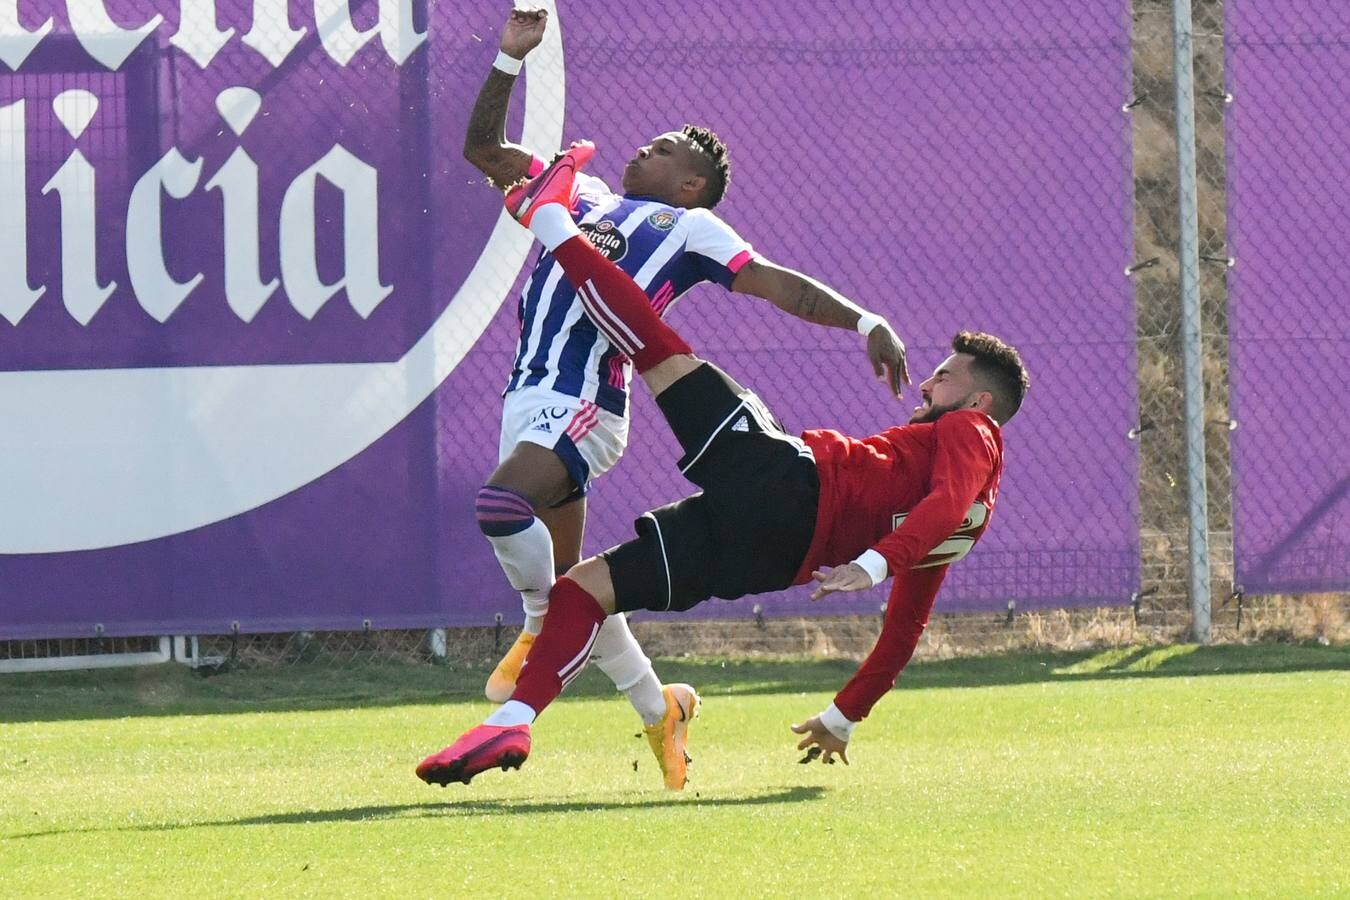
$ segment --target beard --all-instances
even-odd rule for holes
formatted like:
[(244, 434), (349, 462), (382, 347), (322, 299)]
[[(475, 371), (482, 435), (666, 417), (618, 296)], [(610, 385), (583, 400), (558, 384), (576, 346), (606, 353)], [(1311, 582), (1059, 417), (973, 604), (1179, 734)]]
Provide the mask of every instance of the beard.
[(968, 398), (956, 403), (943, 406), (930, 404), (922, 408), (910, 417), (908, 424), (932, 423), (947, 413), (955, 411), (965, 407)]

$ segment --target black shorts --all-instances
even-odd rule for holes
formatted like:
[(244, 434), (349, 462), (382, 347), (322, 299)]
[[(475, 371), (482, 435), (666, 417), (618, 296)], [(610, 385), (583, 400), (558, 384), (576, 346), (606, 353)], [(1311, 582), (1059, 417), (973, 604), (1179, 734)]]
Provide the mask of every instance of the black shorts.
[(609, 564), (619, 610), (686, 610), (713, 596), (727, 599), (779, 590), (790, 586), (808, 550), (814, 530), (820, 485), (813, 457), (799, 438), (786, 434), (758, 397), (707, 363), (663, 392), (657, 401), (684, 451), (679, 470), (703, 492), (645, 514), (634, 523), (638, 538), (603, 553)]

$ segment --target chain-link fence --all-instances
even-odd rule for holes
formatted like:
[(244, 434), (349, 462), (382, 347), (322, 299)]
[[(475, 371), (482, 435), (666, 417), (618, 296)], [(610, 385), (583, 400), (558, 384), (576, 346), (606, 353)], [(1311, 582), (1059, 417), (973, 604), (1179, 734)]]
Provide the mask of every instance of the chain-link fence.
[[(1140, 421), (1135, 433), (1141, 448), (1140, 494), (1143, 579), (1139, 605), (1141, 622), (1162, 628), (1185, 629), (1190, 620), (1187, 471), (1184, 384), (1179, 215), (1181, 204), (1178, 163), (1173, 4), (1159, 0), (1139, 0), (1134, 5), (1134, 95), (1128, 106), (1134, 127), (1136, 260), (1132, 268), (1137, 304), (1139, 347)], [(1212, 601), (1216, 623), (1227, 617), (1232, 565), (1228, 487), (1226, 387), (1227, 375), (1224, 204), (1222, 5), (1217, 2), (1199, 2), (1193, 8), (1194, 115), (1191, 119), (1196, 145), (1196, 188), (1193, 197), (1199, 225), (1199, 263), (1205, 391), (1204, 430), (1208, 476)]]
[[(1271, 470), (1296, 445), (1318, 444), (1314, 428), (1290, 429), (1264, 445), (1264, 458), (1234, 478), (1230, 446), (1245, 423), (1229, 407), (1230, 386), (1240, 376), (1229, 368), (1230, 277), (1253, 262), (1230, 247), (1228, 216), (1234, 205), (1233, 141), (1261, 137), (1234, 133), (1232, 117), (1238, 105), (1232, 77), (1225, 69), (1236, 42), (1264, 43), (1274, 30), (1289, 48), (1335, 42), (1345, 33), (1342, 13), (1325, 4), (1289, 29), (1285, 11), (1234, 0), (1194, 0), (1189, 45), (1193, 53), (1195, 159), (1199, 289), (1211, 606), (1214, 635), (1219, 638), (1272, 636), (1344, 640), (1350, 600), (1345, 594), (1280, 595), (1267, 591), (1251, 596), (1235, 576), (1233, 499), (1247, 486), (1272, 485), (1281, 493), (1297, 484), (1297, 492), (1282, 499), (1299, 510), (1317, 502), (1313, 488)], [(1190, 627), (1187, 480), (1182, 349), (1183, 316), (1177, 211), (1179, 207), (1173, 38), (1174, 4), (1165, 0), (1136, 0), (1134, 7), (1134, 126), (1137, 269), (1134, 273), (1139, 320), (1142, 573), (1139, 622), (1166, 634), (1185, 635)], [(1260, 117), (1265, 135), (1280, 134), (1286, 99), (1260, 93), (1260, 79), (1254, 79), (1242, 101), (1244, 115)], [(1341, 155), (1291, 137), (1282, 146), (1289, 155), (1276, 164), (1316, 169)], [(1292, 328), (1320, 334), (1325, 325), (1309, 297), (1285, 311)], [(1319, 97), (1338, 80), (1315, 77), (1306, 58), (1294, 80)], [(1241, 378), (1279, 384), (1286, 376), (1251, 357)], [(1292, 211), (1284, 227), (1309, 220), (1318, 235), (1337, 233), (1322, 218)], [(1248, 301), (1266, 308), (1287, 289), (1283, 283), (1262, 285), (1262, 294)], [(1334, 455), (1312, 463), (1313, 481), (1337, 468)], [(1314, 288), (1332, 310), (1341, 308), (1333, 283)], [(1234, 34), (1234, 19), (1241, 6), (1248, 17), (1247, 35)], [(1273, 264), (1281, 280), (1290, 278), (1287, 259)], [(1325, 333), (1345, 335), (1345, 326)], [(1248, 530), (1262, 528), (1249, 518)], [(1272, 409), (1283, 401), (1268, 397)]]
[[(1117, 643), (1185, 637), (1192, 626), (1180, 208), (1193, 202), (1198, 220), (1198, 292), (1213, 636), (1345, 637), (1347, 596), (1250, 597), (1234, 579), (1231, 439), (1245, 423), (1229, 413), (1229, 277), (1245, 261), (1230, 246), (1232, 108), (1274, 117), (1279, 98), (1231, 96), (1225, 35), (1237, 0), (1193, 0), (1193, 80), (1196, 185), (1182, 197), (1172, 2), (1064, 5), (1050, 0), (958, 0), (914, 11), (861, 0), (831, 6), (775, 4), (771, 18), (705, 6), (673, 36), (669, 4), (636, 1), (616, 10), (563, 3), (556, 17), (563, 51), (531, 60), (508, 129), (549, 144), (587, 136), (602, 146), (596, 171), (614, 182), (632, 147), (688, 120), (713, 126), (732, 146), (733, 188), (719, 212), (767, 257), (820, 278), (896, 323), (922, 376), (961, 326), (995, 330), (1023, 348), (1035, 379), (1027, 410), (1009, 428), (1009, 467), (999, 523), (952, 578), (920, 653)], [(359, 346), (351, 347), (352, 308), (334, 302), (301, 318), (276, 295), (248, 321), (233, 302), (170, 321), (189, 336), (214, 333), (205, 363), (395, 359), (470, 276), (467, 263), (404, 249), (440, 239), (481, 245), (495, 222), (482, 183), (471, 184), (466, 207), (436, 203), (467, 170), (457, 155), (469, 107), (495, 46), (497, 12), (458, 18), (418, 7), (432, 39), (398, 67), (370, 52), (334, 69), (332, 48), (312, 31), (274, 61), (224, 55), (206, 68), (182, 48), (158, 41), (159, 149), (221, 161), (246, 141), (221, 92), (247, 86), (285, 130), (330, 131), (397, 185), (398, 203), (378, 210), (401, 249), (382, 242), (380, 273), (398, 272), (395, 292), (367, 315)], [(352, 602), (341, 603), (346, 630), (250, 634), (250, 623), (286, 585), (282, 575), (233, 572), (223, 589), (252, 599), (188, 652), (206, 667), (306, 661), (489, 659), (510, 643), (520, 610), (468, 518), (474, 490), (496, 460), (495, 404), (484, 402), (506, 381), (518, 331), (512, 300), (498, 313), (480, 290), (473, 363), (444, 372), (444, 344), (385, 376), (416, 408), (384, 444), (437, 447), (424, 466), (359, 456), (318, 487), (357, 523), (322, 549), (310, 548), (304, 530), (328, 528), (323, 510), (279, 528), (248, 512), (235, 520), (242, 550), (200, 566), (204, 544), (173, 537), (157, 553), (185, 593), (216, 586), (259, 540), (276, 541), (317, 595), (392, 590), (367, 572), (373, 540), (378, 566), (401, 571), (393, 593), (436, 595), (451, 585), (477, 612), (441, 616), (450, 632), (404, 629)], [(873, 382), (859, 342), (710, 287), (696, 288), (672, 319), (694, 345), (759, 391), (791, 428), (827, 425), (867, 434), (904, 417)], [(650, 652), (865, 652), (875, 632), (884, 592), (843, 605), (850, 618), (795, 617), (815, 610), (796, 596), (705, 607), (722, 621), (669, 622), (638, 614), (635, 628)], [(677, 453), (648, 397), (636, 397), (629, 455), (594, 490), (587, 553), (627, 538), (632, 515), (685, 492), (669, 465)], [(318, 281), (329, 286), (348, 274), (340, 197), (317, 188)], [(313, 159), (307, 143), (271, 152), (258, 175), (265, 208)], [(255, 278), (262, 285), (282, 267), (278, 219), (261, 217)], [(1335, 41), (1335, 20), (1315, 21), (1313, 0), (1291, 41)], [(227, 260), (186, 249), (209, 283), (228, 280)], [(489, 261), (499, 282), (514, 278), (521, 256), (503, 253)], [(1323, 108), (1334, 108), (1339, 84), (1307, 73)], [(1341, 302), (1310, 289), (1292, 315)], [(0, 656), (44, 656), (39, 642), (10, 642)], [(410, 516), (435, 525), (409, 542), (397, 525)], [(443, 385), (420, 407), (410, 381)], [(353, 22), (370, 27), (375, 4), (353, 4)], [(191, 241), (168, 218), (166, 247)], [(173, 343), (157, 330), (149, 343), (171, 357)], [(1322, 160), (1343, 160), (1350, 151), (1331, 143)], [(362, 417), (369, 407), (343, 405), (341, 414)]]
[(1231, 297), (1234, 532), (1236, 538), (1238, 591), (1253, 592), (1343, 590), (1350, 571), (1350, 438), (1339, 387), (1350, 367), (1350, 281), (1341, 262), (1350, 243), (1350, 193), (1345, 176), (1350, 136), (1341, 117), (1331, 113), (1350, 99), (1350, 8), (1327, 0), (1301, 0), (1273, 11), (1268, 4), (1231, 0), (1227, 5), (1225, 48), (1232, 102), (1227, 122), (1229, 242), (1236, 264), (1230, 278)]

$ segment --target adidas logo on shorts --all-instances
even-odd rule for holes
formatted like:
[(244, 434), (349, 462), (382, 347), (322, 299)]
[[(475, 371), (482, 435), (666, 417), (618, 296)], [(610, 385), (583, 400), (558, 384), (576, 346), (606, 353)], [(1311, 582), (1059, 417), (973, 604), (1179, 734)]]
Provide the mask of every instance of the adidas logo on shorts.
[(736, 420), (731, 429), (732, 431), (741, 432), (749, 432), (749, 427), (748, 420), (743, 416)]

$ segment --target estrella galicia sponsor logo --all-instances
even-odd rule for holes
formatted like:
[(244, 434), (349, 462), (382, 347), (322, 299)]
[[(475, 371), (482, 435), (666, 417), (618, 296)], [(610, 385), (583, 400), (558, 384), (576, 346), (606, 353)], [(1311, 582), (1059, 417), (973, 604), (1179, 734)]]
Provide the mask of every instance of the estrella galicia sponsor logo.
[(624, 234), (611, 221), (603, 220), (597, 223), (581, 225), (581, 229), (591, 243), (612, 262), (617, 262), (624, 258), (628, 250), (628, 241)]
[(647, 223), (659, 231), (670, 231), (676, 223), (677, 217), (673, 210), (662, 210), (651, 214), (647, 218)]

